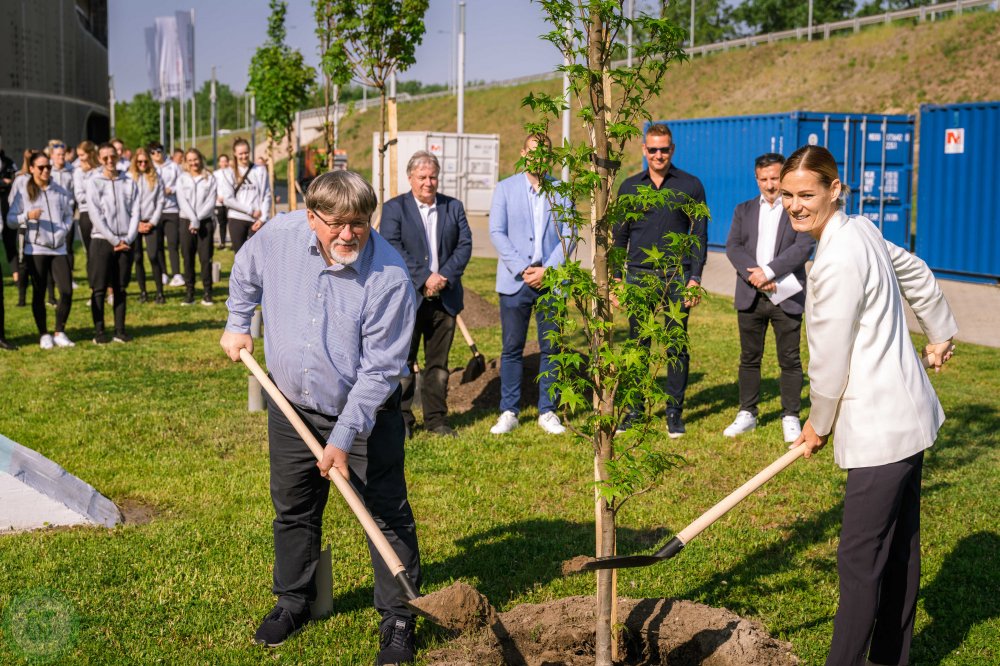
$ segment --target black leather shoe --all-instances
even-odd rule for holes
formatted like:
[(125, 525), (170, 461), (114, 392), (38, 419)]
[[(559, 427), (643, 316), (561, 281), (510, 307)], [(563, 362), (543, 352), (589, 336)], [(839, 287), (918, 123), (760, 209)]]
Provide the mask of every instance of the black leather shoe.
[(666, 416), (667, 428), (668, 436), (673, 439), (681, 437), (686, 433), (686, 429), (680, 413), (676, 412), (668, 412)]
[(458, 436), (456, 431), (452, 428), (446, 424), (442, 424), (428, 429), (428, 431), (436, 435), (444, 437), (449, 437), (454, 438)]
[(288, 638), (302, 629), (309, 620), (308, 610), (297, 615), (282, 607), (276, 605), (272, 610), (263, 620), (256, 632), (253, 639), (255, 643), (269, 647), (277, 647), (284, 643)]
[(414, 663), (414, 637), (415, 619), (389, 615), (380, 622), (380, 650), (377, 657), (376, 666), (391, 666)]
[(0, 350), (15, 351), (19, 348), (17, 346), (9, 342), (4, 338), (0, 336)]

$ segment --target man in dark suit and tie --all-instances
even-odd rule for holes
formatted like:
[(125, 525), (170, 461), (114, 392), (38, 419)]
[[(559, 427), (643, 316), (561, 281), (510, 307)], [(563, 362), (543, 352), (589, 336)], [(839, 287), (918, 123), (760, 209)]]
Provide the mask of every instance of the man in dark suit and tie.
[(761, 363), (768, 324), (774, 329), (778, 360), (781, 371), (779, 383), (781, 396), (783, 437), (786, 442), (795, 442), (801, 431), (799, 416), (803, 378), (800, 354), (800, 339), (806, 280), (805, 265), (816, 244), (808, 233), (797, 233), (791, 225), (780, 196), (780, 172), (785, 157), (777, 153), (766, 153), (755, 160), (755, 173), (760, 195), (736, 206), (726, 246), (727, 256), (737, 272), (734, 306), (737, 310), (741, 347), (739, 374), (740, 409), (733, 423), (723, 431), (725, 436), (733, 437), (753, 430), (757, 424), (757, 405), (760, 395)]
[[(408, 360), (410, 371), (414, 371), (422, 338), (424, 342), (425, 361), (421, 368), (422, 380), (421, 397), (425, 429), (438, 435), (455, 436), (455, 431), (447, 424), (448, 358), (454, 335), (457, 316), (463, 308), (463, 291), (461, 277), (471, 257), (472, 237), (463, 205), (460, 201), (437, 192), (440, 166), (436, 157), (428, 151), (418, 151), (409, 160), (406, 168), (411, 191), (387, 201), (383, 208), (379, 232), (400, 254), (407, 265), (417, 296), (418, 307)], [(416, 422), (411, 409), (416, 382), (412, 375), (402, 380), (402, 409), (408, 437), (412, 432)]]

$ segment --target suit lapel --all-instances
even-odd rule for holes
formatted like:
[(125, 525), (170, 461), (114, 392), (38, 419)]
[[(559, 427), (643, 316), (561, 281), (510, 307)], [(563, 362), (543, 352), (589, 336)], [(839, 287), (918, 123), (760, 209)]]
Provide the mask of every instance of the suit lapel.
[(779, 251), (784, 245), (786, 234), (790, 234), (793, 230), (791, 229), (790, 220), (786, 211), (782, 210), (779, 220), (778, 230), (777, 231), (774, 252), (774, 256), (778, 257)]
[(424, 253), (428, 256), (430, 255), (429, 248), (427, 244), (427, 235), (421, 214), (418, 208), (415, 198), (411, 192), (404, 197), (404, 217), (409, 219), (414, 226), (414, 230), (424, 246)]
[(755, 205), (749, 206), (748, 213), (753, 217), (749, 222), (748, 247), (752, 255), (756, 260), (756, 249), (759, 236), (760, 210), (761, 206), (759, 198)]
[(447, 203), (440, 194), (436, 194), (437, 224), (437, 240), (439, 264), (443, 263), (444, 250), (443, 245), (443, 241), (445, 237), (444, 229), (449, 222)]

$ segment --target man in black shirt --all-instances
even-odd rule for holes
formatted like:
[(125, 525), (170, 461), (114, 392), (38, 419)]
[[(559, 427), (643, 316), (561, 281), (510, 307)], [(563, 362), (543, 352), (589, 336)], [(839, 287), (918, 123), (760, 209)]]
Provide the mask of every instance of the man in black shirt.
[[(627, 249), (626, 280), (635, 280), (641, 274), (650, 272), (650, 268), (644, 264), (647, 254), (642, 250), (656, 247), (665, 251), (670, 250), (664, 235), (670, 232), (695, 235), (700, 243), (691, 256), (682, 257), (683, 282), (689, 287), (699, 286), (706, 259), (707, 237), (707, 219), (690, 217), (678, 205), (668, 205), (649, 209), (637, 220), (624, 222), (613, 230), (613, 246)], [(637, 194), (639, 186), (670, 190), (679, 194), (671, 199), (678, 204), (687, 202), (687, 197), (698, 203), (705, 203), (704, 187), (698, 178), (677, 168), (671, 162), (675, 148), (669, 128), (664, 124), (652, 124), (644, 137), (643, 154), (648, 164), (648, 169), (626, 179), (619, 188), (618, 194)], [(668, 367), (666, 392), (669, 396), (666, 415), (668, 435), (673, 439), (685, 434), (682, 412), (689, 367), (689, 354), (686, 347), (672, 352)], [(626, 430), (638, 416), (639, 405), (632, 405), (633, 411), (619, 427), (619, 431)], [(698, 297), (683, 300), (682, 310), (686, 315), (699, 301)], [(684, 297), (682, 290), (676, 286), (669, 289), (668, 296), (672, 302)], [(636, 320), (630, 320), (630, 337), (636, 337), (638, 326)], [(668, 320), (667, 325), (687, 327), (687, 316), (679, 323)]]

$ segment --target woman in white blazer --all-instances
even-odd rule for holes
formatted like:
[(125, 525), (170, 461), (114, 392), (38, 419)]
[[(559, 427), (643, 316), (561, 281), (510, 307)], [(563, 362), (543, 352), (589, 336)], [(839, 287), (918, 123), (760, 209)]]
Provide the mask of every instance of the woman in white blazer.
[(834, 158), (824, 147), (806, 146), (793, 153), (781, 170), (781, 197), (795, 231), (808, 233), (818, 241), (814, 263), (808, 277), (805, 311), (810, 358), (809, 367), (811, 410), (803, 431), (792, 447), (807, 443), (808, 456), (821, 448), (835, 432), (834, 461), (848, 472), (838, 556), (840, 598), (827, 665), (908, 664), (919, 581), (919, 509), (923, 450), (932, 446), (945, 414), (909, 337), (902, 302), (908, 301), (930, 342), (923, 352), (936, 371), (950, 358), (957, 323), (933, 275), (923, 261), (884, 239), (876, 227), (863, 216), (848, 216), (840, 210), (841, 183)]

